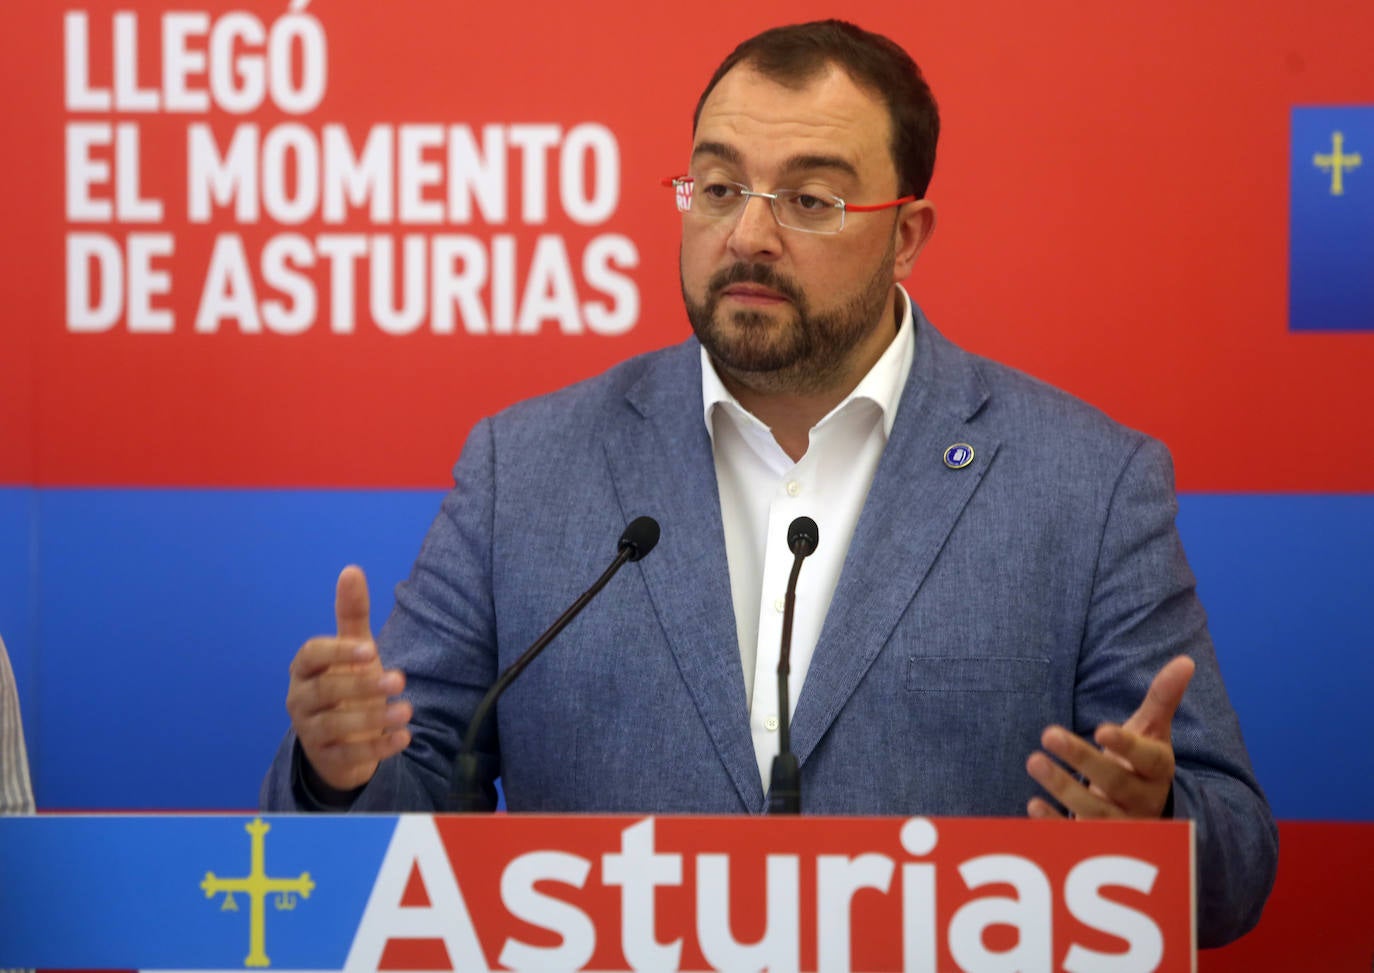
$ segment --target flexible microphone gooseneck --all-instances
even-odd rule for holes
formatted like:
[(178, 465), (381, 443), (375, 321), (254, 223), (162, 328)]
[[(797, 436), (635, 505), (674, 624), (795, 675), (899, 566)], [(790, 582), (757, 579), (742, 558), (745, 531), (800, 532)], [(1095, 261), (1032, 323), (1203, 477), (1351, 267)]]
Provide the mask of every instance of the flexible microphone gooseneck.
[(652, 550), (659, 540), (660, 526), (652, 517), (640, 516), (630, 523), (620, 537), (617, 556), (598, 579), (527, 649), (502, 673), (480, 702), (469, 722), (445, 804), (445, 811), (461, 813), (490, 810), (490, 804), (480, 783), (475, 748), (477, 737), (493, 706), (501, 694), (542, 651), (585, 607), (602, 589), (625, 563), (640, 560)]
[(772, 814), (800, 814), (800, 779), (798, 762), (790, 747), (790, 699), (788, 681), (790, 670), (790, 651), (797, 581), (803, 560), (815, 551), (818, 543), (818, 527), (812, 518), (801, 516), (793, 520), (788, 529), (788, 546), (795, 556), (786, 591), (778, 672), (779, 738), (779, 752), (772, 765), (769, 792), (768, 811)]

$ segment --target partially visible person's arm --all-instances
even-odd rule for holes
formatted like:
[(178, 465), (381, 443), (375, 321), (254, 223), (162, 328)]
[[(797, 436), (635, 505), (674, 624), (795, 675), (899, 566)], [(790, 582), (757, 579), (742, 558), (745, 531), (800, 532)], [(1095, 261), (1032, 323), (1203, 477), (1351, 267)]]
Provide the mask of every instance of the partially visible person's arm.
[[(287, 705), (293, 728), (283, 745), (281, 756), (264, 786), (262, 802), (265, 809), (347, 812), (375, 775), (380, 762), (404, 749), (411, 742), (407, 723), (413, 711), (408, 701), (394, 700), (405, 688), (403, 672), (383, 669), (370, 630), (368, 589), (362, 570), (352, 565), (343, 570), (337, 582), (335, 607), (337, 636), (319, 636), (306, 642), (291, 663)], [(272, 786), (274, 777), (285, 775), (285, 781)]]
[[(1191, 819), (1195, 825), (1199, 946), (1217, 946), (1233, 940), (1254, 926), (1275, 880), (1278, 854), (1278, 831), (1248, 758), (1237, 717), (1227, 696), (1201, 604), (1174, 525), (1176, 509), (1171, 461), (1161, 444), (1148, 440), (1137, 449), (1120, 474), (1100, 542), (1094, 589), (1080, 652), (1073, 730), (1049, 727), (1042, 743), (1087, 780), (1078, 783), (1038, 754), (1028, 761), (1029, 772), (1068, 810), (1081, 817), (1160, 815)], [(1056, 813), (1052, 805), (1037, 798), (1027, 810), (1037, 817)]]
[(13, 673), (3, 641), (0, 639), (0, 815), (33, 814), (35, 805), (31, 784), (16, 686)]
[[(272, 811), (434, 812), (441, 809), (467, 718), (495, 678), (496, 656), (488, 564), (494, 459), (489, 421), (481, 422), (469, 438), (455, 471), (455, 489), (446, 496), (423, 546), (411, 579), (398, 589), (396, 610), (376, 641), (370, 633), (368, 588), (358, 568), (345, 569), (336, 592), (337, 635), (309, 639), (293, 660), (286, 704), (293, 721), (260, 790), (260, 807)], [(479, 754), (494, 807), (497, 767), (494, 732), (487, 733)]]

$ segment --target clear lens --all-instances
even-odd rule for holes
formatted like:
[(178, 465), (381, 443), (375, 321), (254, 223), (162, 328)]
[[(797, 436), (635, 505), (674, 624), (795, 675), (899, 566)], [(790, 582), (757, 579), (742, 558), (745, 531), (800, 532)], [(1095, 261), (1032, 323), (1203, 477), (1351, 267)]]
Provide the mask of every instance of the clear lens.
[(839, 198), (830, 195), (787, 190), (777, 192), (772, 201), (774, 212), (780, 225), (810, 232), (837, 233), (843, 226), (844, 214), (843, 203)]
[(698, 183), (694, 183), (693, 202), (693, 210), (701, 215), (711, 218), (725, 218), (737, 213), (745, 198), (747, 188), (739, 184), (719, 182)]
[(844, 225), (844, 206), (841, 199), (827, 194), (782, 189), (775, 193), (754, 192), (744, 185), (733, 182), (694, 180), (676, 186), (678, 210), (707, 219), (729, 219), (737, 217), (741, 208), (749, 197), (759, 197), (767, 200), (779, 225), (787, 228), (816, 233), (838, 233)]

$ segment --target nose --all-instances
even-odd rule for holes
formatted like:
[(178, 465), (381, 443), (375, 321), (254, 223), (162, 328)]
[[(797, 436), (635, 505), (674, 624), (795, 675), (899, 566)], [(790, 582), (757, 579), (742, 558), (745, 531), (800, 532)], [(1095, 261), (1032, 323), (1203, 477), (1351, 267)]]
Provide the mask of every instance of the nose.
[(773, 258), (779, 255), (781, 250), (781, 237), (780, 230), (768, 198), (748, 196), (744, 200), (728, 238), (727, 245), (732, 255), (741, 259)]

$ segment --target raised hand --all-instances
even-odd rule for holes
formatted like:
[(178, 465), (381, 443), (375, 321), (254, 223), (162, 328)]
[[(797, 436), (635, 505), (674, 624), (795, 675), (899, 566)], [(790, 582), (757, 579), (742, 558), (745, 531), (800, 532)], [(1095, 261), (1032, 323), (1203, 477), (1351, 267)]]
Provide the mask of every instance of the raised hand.
[[(1123, 725), (1105, 724), (1098, 727), (1093, 738), (1097, 746), (1059, 726), (1049, 726), (1040, 737), (1043, 749), (1028, 757), (1027, 772), (1073, 816), (1085, 818), (1159, 818), (1166, 804), (1176, 765), (1171, 739), (1171, 722), (1194, 672), (1196, 664), (1187, 656), (1178, 656), (1165, 665), (1156, 676), (1140, 706)], [(1045, 799), (1036, 796), (1027, 803), (1028, 815), (1039, 818), (1062, 817), (1061, 812)], [(1046, 753), (1055, 755), (1070, 771), (1055, 763)]]
[(360, 568), (351, 565), (342, 571), (337, 582), (335, 607), (337, 635), (312, 638), (303, 645), (292, 662), (286, 705), (297, 737), (314, 772), (330, 789), (349, 791), (368, 783), (381, 760), (402, 751), (411, 742), (407, 725), (413, 714), (411, 705), (403, 700), (387, 701), (404, 691), (404, 675), (400, 670), (383, 670), (369, 627), (369, 599), (366, 579)]

